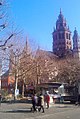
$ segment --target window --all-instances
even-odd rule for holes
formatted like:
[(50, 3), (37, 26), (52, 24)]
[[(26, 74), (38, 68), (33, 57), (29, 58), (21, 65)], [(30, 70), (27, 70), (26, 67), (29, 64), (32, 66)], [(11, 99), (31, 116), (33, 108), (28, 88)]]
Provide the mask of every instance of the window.
[(69, 45), (71, 45), (71, 42), (69, 42)]
[(68, 33), (66, 33), (66, 39), (68, 39)]
[(68, 45), (67, 48), (68, 49), (69, 49)]
[(64, 39), (64, 33), (59, 33), (59, 39)]
[(70, 33), (69, 35), (69, 41), (70, 39)]
[(68, 45), (68, 40), (67, 43)]

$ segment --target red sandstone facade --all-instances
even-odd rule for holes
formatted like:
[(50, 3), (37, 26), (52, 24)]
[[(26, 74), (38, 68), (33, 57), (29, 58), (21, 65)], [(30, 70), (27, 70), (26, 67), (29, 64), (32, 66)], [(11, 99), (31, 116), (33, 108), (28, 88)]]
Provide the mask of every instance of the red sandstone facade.
[(1, 89), (7, 91), (9, 92), (7, 93), (11, 93), (13, 91), (14, 87), (14, 85), (15, 81), (13, 76), (9, 76), (8, 72), (7, 75), (3, 74), (1, 78)]
[(70, 31), (68, 26), (67, 28), (66, 20), (64, 19), (64, 15), (63, 17), (61, 10), (60, 13), (56, 22), (56, 27), (53, 32), (52, 34), (53, 36), (53, 53), (58, 56), (61, 57), (63, 57), (65, 54), (67, 50), (71, 50), (72, 49), (71, 38), (71, 31)]

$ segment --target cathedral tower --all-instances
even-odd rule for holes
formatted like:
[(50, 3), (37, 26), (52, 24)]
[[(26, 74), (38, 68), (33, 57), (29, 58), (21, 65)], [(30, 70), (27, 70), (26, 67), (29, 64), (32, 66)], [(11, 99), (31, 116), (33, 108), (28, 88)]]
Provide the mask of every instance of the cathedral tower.
[(76, 29), (75, 27), (73, 38), (73, 48), (74, 58), (79, 58), (80, 60), (80, 38)]
[(53, 53), (58, 56), (60, 57), (64, 57), (66, 55), (66, 51), (72, 50), (70, 49), (72, 48), (71, 41), (71, 33), (69, 29), (69, 27), (67, 27), (66, 20), (65, 18), (64, 20), (64, 17), (60, 9), (60, 13), (56, 22), (56, 27), (53, 32), (52, 34), (53, 38)]

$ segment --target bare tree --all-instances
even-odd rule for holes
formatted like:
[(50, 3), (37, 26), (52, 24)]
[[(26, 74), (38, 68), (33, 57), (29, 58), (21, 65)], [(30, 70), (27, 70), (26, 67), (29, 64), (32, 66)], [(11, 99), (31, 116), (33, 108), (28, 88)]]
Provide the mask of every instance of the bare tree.
[(66, 82), (70, 84), (78, 80), (79, 80), (80, 74), (80, 63), (78, 59), (72, 59), (74, 58), (70, 59), (72, 58), (68, 59), (70, 58), (66, 59), (63, 59), (59, 60), (58, 65), (59, 72), (57, 77), (60, 82)]
[(7, 18), (7, 0), (0, 0), (0, 80), (1, 78), (2, 70), (3, 70), (2, 66), (3, 62), (2, 64), (3, 58), (3, 53), (4, 55), (3, 50), (6, 50), (6, 48), (10, 48), (12, 45), (11, 43), (8, 47), (6, 46), (8, 42), (14, 35), (14, 33), (12, 33), (8, 36), (7, 34), (7, 37), (5, 33), (7, 29), (6, 28), (8, 27)]
[[(30, 69), (32, 64), (31, 65), (32, 61), (31, 53), (30, 49), (27, 48), (29, 48), (27, 42), (26, 43), (26, 44), (22, 50), (22, 47), (15, 49), (17, 50), (13, 49), (11, 52), (10, 59), (10, 71), (15, 77), (15, 82), (16, 80), (15, 84), (17, 85), (17, 83), (21, 83), (22, 85), (22, 95), (24, 98), (24, 87), (25, 83), (28, 83), (29, 82), (28, 77), (30, 73)], [(15, 88), (17, 89), (16, 86)]]
[[(0, 33), (1, 33), (1, 38), (0, 38), (0, 48), (6, 46), (7, 43), (14, 36), (14, 33), (12, 33), (10, 35), (5, 38), (4, 33), (3, 32), (5, 32), (6, 28), (8, 27), (8, 21), (7, 21), (7, 10), (6, 9), (8, 8), (7, 0), (0, 0)], [(4, 39), (5, 38), (5, 39)]]
[(56, 63), (57, 59), (56, 55), (55, 57), (53, 53), (46, 51), (45, 51), (38, 49), (36, 53), (36, 55), (34, 59), (33, 66), (33, 70), (34, 72), (32, 76), (36, 75), (34, 76), (36, 77), (34, 81), (35, 81), (36, 84), (44, 83), (45, 82), (53, 81), (56, 79), (54, 77), (56, 76), (57, 68), (57, 61)]

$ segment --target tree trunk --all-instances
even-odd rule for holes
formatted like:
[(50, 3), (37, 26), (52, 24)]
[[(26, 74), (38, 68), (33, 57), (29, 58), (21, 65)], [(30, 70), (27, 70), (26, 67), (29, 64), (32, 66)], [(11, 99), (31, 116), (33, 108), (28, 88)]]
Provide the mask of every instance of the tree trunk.
[(24, 80), (23, 78), (22, 89), (22, 97), (24, 97)]

